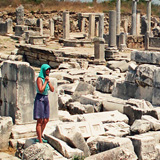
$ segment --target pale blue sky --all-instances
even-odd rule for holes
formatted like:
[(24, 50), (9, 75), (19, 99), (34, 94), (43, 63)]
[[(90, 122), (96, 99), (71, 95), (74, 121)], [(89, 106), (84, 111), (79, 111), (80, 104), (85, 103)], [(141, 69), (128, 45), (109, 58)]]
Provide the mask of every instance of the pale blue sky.
[(152, 0), (152, 4), (153, 3), (160, 5), (160, 0)]
[[(160, 5), (160, 0), (152, 0), (152, 3)], [(81, 0), (79, 1), (86, 2), (92, 2), (94, 0)], [(106, 0), (97, 0), (99, 2), (104, 1)], [(73, 0), (71, 1), (75, 1), (77, 0)]]

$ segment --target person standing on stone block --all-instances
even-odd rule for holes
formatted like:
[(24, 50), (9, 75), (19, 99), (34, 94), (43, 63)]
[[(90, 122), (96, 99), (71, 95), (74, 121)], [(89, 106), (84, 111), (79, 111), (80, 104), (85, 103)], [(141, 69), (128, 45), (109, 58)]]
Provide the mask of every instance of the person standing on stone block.
[(48, 142), (42, 138), (42, 135), (47, 123), (48, 123), (49, 119), (49, 109), (50, 111), (48, 96), (48, 91), (50, 90), (52, 93), (54, 90), (54, 88), (50, 82), (49, 77), (49, 75), (51, 67), (47, 64), (43, 64), (41, 67), (39, 75), (36, 81), (36, 86), (37, 92), (34, 103), (34, 119), (37, 120), (36, 129), (38, 139), (36, 139), (36, 142), (44, 143)]

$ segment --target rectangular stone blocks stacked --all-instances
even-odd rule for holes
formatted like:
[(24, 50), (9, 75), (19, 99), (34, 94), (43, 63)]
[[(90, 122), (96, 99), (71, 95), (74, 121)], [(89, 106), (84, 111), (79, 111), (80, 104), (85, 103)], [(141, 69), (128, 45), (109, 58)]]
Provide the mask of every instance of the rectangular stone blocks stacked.
[(138, 51), (133, 51), (131, 54), (131, 60), (137, 62), (137, 67), (133, 68), (130, 67), (130, 68), (126, 76), (126, 80), (119, 83), (118, 82), (116, 86), (113, 90), (112, 95), (117, 97), (124, 98), (133, 98), (144, 99), (151, 102), (154, 105), (159, 105), (160, 103), (159, 99), (160, 95), (160, 66), (159, 68), (160, 60), (160, 52), (139, 51)]
[(4, 61), (2, 65), (1, 70), (2, 74), (1, 83), (1, 97), (2, 103), (1, 108), (1, 112), (0, 114), (3, 116), (8, 116), (12, 117), (14, 123), (17, 124), (22, 124), (33, 121), (33, 104), (35, 96), (35, 77), (34, 70), (30, 67), (29, 63), (23, 62)]

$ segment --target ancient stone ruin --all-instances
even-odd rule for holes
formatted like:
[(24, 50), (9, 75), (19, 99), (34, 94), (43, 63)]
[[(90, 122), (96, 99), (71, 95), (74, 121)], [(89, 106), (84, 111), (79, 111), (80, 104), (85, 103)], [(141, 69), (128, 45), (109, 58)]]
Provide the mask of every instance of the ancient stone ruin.
[[(39, 159), (51, 160), (55, 159), (62, 160), (81, 158), (87, 160), (99, 159), (110, 160), (118, 160), (122, 159), (133, 160), (141, 160), (160, 159), (160, 102), (159, 98), (160, 94), (160, 28), (160, 20), (155, 17), (151, 17), (151, 1), (147, 0), (147, 8), (146, 15), (141, 15), (137, 10), (138, 0), (133, 0), (132, 5), (132, 15), (127, 18), (120, 14), (121, 1), (117, 0), (116, 6), (116, 10), (109, 11), (109, 14), (99, 13), (71, 13), (67, 11), (56, 13), (47, 13), (38, 17), (36, 13), (32, 19), (25, 16), (24, 9), (22, 5), (18, 7), (15, 12), (16, 18), (0, 21), (0, 35), (7, 36), (19, 42), (14, 45), (16, 49), (9, 54), (0, 53), (1, 62), (0, 87), (0, 137), (1, 142), (0, 147), (0, 159), (4, 160), (9, 159), (22, 159), (26, 160)], [(33, 119), (33, 105), (36, 92), (35, 87), (35, 82), (39, 72), (40, 66), (45, 63), (49, 64), (52, 67), (50, 75), (50, 80), (56, 90), (53, 93), (49, 93), (50, 109), (50, 120), (44, 132), (44, 138), (49, 142), (41, 144), (36, 142), (36, 123)], [(9, 147), (16, 150), (14, 156), (3, 152)]]

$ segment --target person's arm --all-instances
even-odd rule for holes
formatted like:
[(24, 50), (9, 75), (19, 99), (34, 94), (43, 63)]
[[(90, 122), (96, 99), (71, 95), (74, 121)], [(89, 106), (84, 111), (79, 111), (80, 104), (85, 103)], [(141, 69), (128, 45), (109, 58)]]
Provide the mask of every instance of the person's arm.
[(39, 76), (37, 79), (37, 86), (39, 90), (40, 94), (41, 92), (42, 94), (45, 89), (47, 82), (48, 84), (49, 78), (45, 78), (45, 81), (43, 85), (42, 80)]
[(50, 89), (51, 92), (54, 92), (54, 88), (50, 81), (48, 81), (48, 82)]

